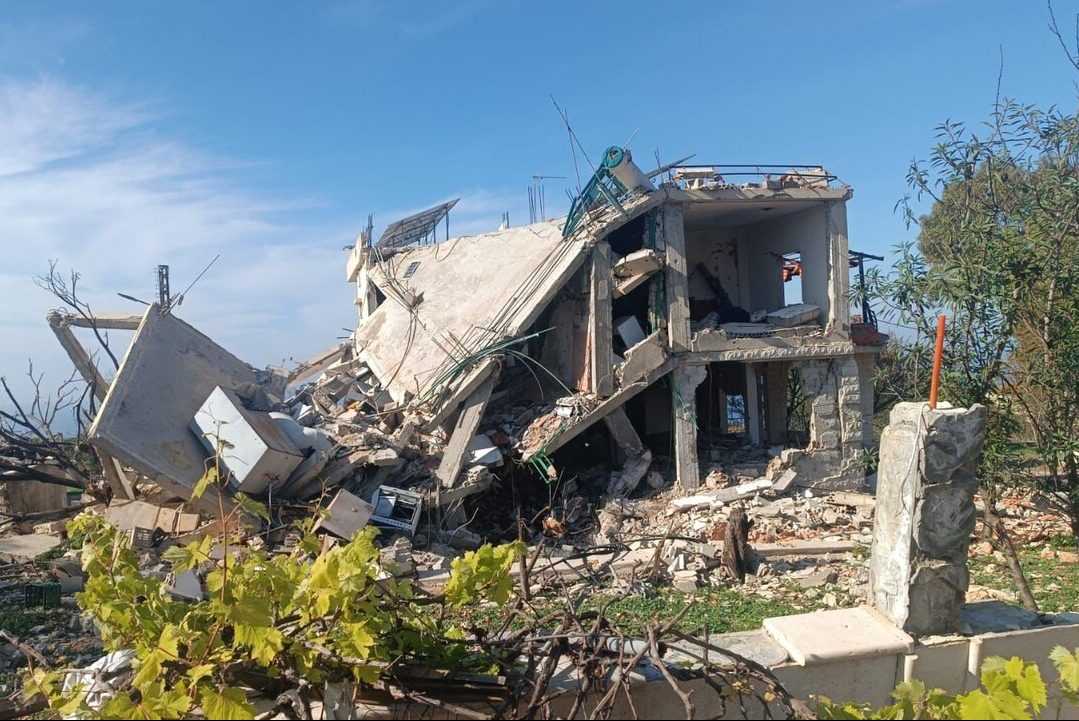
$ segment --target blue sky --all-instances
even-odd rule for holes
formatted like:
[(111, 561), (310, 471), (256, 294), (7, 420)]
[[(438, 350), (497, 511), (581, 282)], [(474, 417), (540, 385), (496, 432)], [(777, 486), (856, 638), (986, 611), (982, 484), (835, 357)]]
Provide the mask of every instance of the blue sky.
[[(892, 208), (904, 192), (908, 161), (930, 152), (936, 124), (947, 118), (977, 123), (986, 117), (994, 97), (1000, 46), (1005, 54), (1003, 93), (1028, 103), (1075, 105), (1074, 77), (1048, 29), (1045, 5), (1034, 1), (893, 0), (877, 2), (651, 3), (487, 1), (401, 3), (360, 0), (320, 2), (222, 2), (146, 3), (98, 2), (5, 3), (0, 14), (0, 246), (7, 251), (0, 267), (0, 373), (17, 376), (30, 355), (53, 376), (65, 372), (65, 360), (41, 319), (52, 303), (29, 279), (53, 258), (82, 272), (87, 295), (101, 310), (137, 309), (114, 292), (152, 296), (154, 265), (172, 264), (174, 285), (183, 286), (218, 252), (223, 257), (178, 312), (245, 359), (260, 365), (319, 352), (355, 322), (341, 248), (352, 241), (371, 211), (377, 228), (410, 211), (457, 195), (464, 198), (451, 217), (451, 233), (493, 230), (505, 210), (515, 225), (528, 220), (526, 188), (534, 174), (573, 176), (572, 156), (550, 94), (567, 110), (578, 137), (592, 156), (637, 132), (632, 145), (642, 166), (696, 152), (696, 161), (723, 163), (822, 163), (856, 189), (848, 209), (851, 247), (882, 254), (908, 233)], [(548, 182), (548, 210), (564, 210), (566, 185)], [(1066, 25), (1079, 9), (1079, 2), (1058, 0), (1055, 9)]]

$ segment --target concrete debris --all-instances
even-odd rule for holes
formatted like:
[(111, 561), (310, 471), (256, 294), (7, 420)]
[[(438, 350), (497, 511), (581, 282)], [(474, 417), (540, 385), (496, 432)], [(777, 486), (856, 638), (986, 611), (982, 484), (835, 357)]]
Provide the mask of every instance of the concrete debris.
[(291, 476), (305, 459), (296, 445), (268, 413), (246, 409), (237, 392), (217, 386), (209, 395), (192, 419), (192, 429), (203, 443), (210, 454), (216, 455), (222, 468), (227, 471), (230, 483), (234, 489), (252, 494), (260, 494), (273, 485), (276, 489)]
[(324, 530), (346, 540), (350, 540), (368, 523), (375, 511), (374, 506), (341, 488), (314, 524), (313, 531)]
[(488, 466), (494, 466), (501, 465), (503, 458), (502, 453), (486, 434), (481, 434), (474, 437), (470, 443), (468, 449), (471, 455), (471, 463)]
[[(52, 315), (48, 322), (79, 371), (101, 395), (88, 441), (101, 456), (115, 500), (105, 512), (149, 558), (162, 546), (221, 531), (212, 521), (221, 503), (233, 511), (239, 491), (269, 507), (271, 522), (247, 517), (250, 542), (275, 547), (290, 521), (319, 514), (315, 528), (327, 544), (346, 542), (369, 524), (378, 528), (386, 566), (420, 572), (445, 569), (460, 550), (511, 539), (564, 546), (565, 555), (602, 543), (636, 544), (648, 559), (672, 552), (653, 568), (683, 590), (741, 581), (769, 590), (788, 580), (783, 558), (813, 558), (813, 569), (869, 543), (875, 507), (865, 496), (864, 451), (871, 441), (873, 359), (881, 347), (851, 343), (847, 278), (831, 269), (848, 254), (845, 207), (851, 189), (833, 185), (828, 174), (731, 184), (714, 167), (702, 175), (675, 169), (659, 187), (632, 167), (618, 167), (621, 197), (579, 197), (569, 218), (449, 240), (450, 245), (405, 242), (380, 248), (363, 233), (347, 255), (346, 276), (356, 287), (357, 326), (351, 336), (290, 369), (251, 367), (164, 307), (150, 306), (141, 318), (114, 318), (108, 322), (136, 332), (113, 379), (99, 373), (70, 332), (77, 319)], [(804, 304), (785, 305), (783, 261), (798, 252)], [(845, 597), (843, 586), (865, 586), (864, 565), (856, 572), (806, 589)], [(187, 599), (202, 593), (198, 575), (177, 574), (171, 591)], [(192, 491), (211, 466), (225, 477), (196, 499)], [(938, 553), (951, 536), (926, 531), (917, 542)], [(47, 487), (51, 507), (68, 494)], [(948, 458), (934, 459), (928, 472), (946, 468)]]
[(29, 562), (59, 546), (61, 542), (61, 538), (34, 534), (26, 535), (12, 535), (0, 538), (0, 563), (16, 564)]
[(785, 328), (804, 325), (817, 322), (821, 309), (815, 305), (802, 303), (787, 306), (766, 314), (767, 322), (774, 326)]
[(203, 600), (205, 596), (201, 580), (194, 570), (186, 570), (175, 574), (169, 574), (165, 580), (165, 590), (170, 595), (180, 600), (196, 602)]

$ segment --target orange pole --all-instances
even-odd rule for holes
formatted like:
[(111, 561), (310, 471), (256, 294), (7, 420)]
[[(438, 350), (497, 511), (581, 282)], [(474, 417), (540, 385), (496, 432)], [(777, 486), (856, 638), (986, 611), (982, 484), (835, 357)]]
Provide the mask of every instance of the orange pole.
[(938, 323), (933, 364), (929, 402), (930, 409), (935, 409), (937, 405), (937, 400), (942, 360), (943, 347), (945, 330), (945, 315), (941, 313), (938, 317)]

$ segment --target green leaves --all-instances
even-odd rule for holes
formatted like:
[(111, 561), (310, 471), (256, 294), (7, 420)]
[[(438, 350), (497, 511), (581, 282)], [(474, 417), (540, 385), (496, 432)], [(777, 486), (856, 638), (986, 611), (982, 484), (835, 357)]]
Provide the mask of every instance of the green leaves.
[(481, 594), (486, 594), (495, 603), (504, 603), (508, 598), (514, 585), (509, 574), (512, 565), (523, 552), (525, 547), (522, 542), (497, 546), (486, 544), (476, 551), (471, 551), (452, 561), (450, 578), (445, 587), (445, 594), (451, 605), (459, 607), (473, 601)]
[(1072, 653), (1062, 646), (1056, 646), (1050, 654), (1050, 658), (1060, 674), (1061, 683), (1066, 690), (1079, 693), (1079, 649)]
[(262, 520), (268, 522), (270, 521), (270, 514), (268, 508), (265, 504), (256, 501), (246, 494), (240, 492), (234, 493), (234, 498), (245, 512)]
[(137, 688), (143, 688), (156, 679), (161, 675), (163, 664), (177, 659), (179, 654), (179, 640), (178, 629), (169, 623), (163, 629), (155, 647), (146, 655), (142, 657), (139, 669), (132, 683)]
[(210, 466), (200, 479), (196, 483), (192, 491), (192, 499), (199, 499), (211, 484), (218, 485), (219, 477), (217, 466)]
[[(1036, 664), (1024, 661), (1017, 657), (1006, 660), (999, 657), (990, 657), (983, 662), (981, 673), (982, 688), (955, 697), (940, 689), (927, 690), (923, 682), (916, 679), (899, 684), (892, 694), (897, 703), (874, 710), (862, 705), (835, 703), (824, 696), (818, 699), (818, 711), (821, 719), (860, 719), (871, 718), (896, 719), (1033, 719), (1047, 704), (1046, 688)], [(1059, 669), (1075, 672), (1076, 657), (1059, 647), (1053, 651), (1052, 657)], [(1067, 688), (1073, 679), (1066, 681), (1062, 680), (1063, 685)]]
[(203, 688), (200, 695), (201, 705), (207, 719), (241, 720), (254, 719), (255, 715), (255, 709), (247, 700), (246, 692), (238, 688), (226, 688), (219, 690), (208, 688)]
[[(166, 595), (159, 578), (142, 576), (128, 540), (101, 518), (83, 514), (71, 523), (84, 540), (83, 560), (88, 576), (78, 603), (95, 618), (107, 648), (134, 650), (134, 674), (115, 679), (116, 692), (99, 713), (85, 706), (85, 691), (62, 694), (62, 676), (39, 670), (25, 678), (26, 691), (48, 697), (52, 711), (64, 716), (122, 718), (181, 718), (198, 714), (208, 718), (249, 719), (255, 715), (237, 671), (260, 667), (260, 677), (283, 679), (300, 677), (313, 684), (346, 680), (372, 685), (396, 663), (432, 664), (438, 668), (490, 671), (491, 659), (467, 653), (463, 635), (444, 614), (444, 602), (414, 591), (409, 580), (386, 578), (374, 540), (377, 531), (369, 528), (344, 545), (321, 551), (319, 538), (306, 532), (303, 543), (289, 554), (271, 554), (239, 542), (229, 544), (227, 554), (217, 559), (214, 536), (168, 550), (162, 555), (176, 573), (197, 568), (205, 573), (206, 599), (184, 603)], [(493, 601), (504, 603), (513, 589), (508, 572), (524, 546), (485, 547), (460, 559), (452, 576), (450, 594), (457, 604)], [(260, 503), (240, 497), (240, 504), (255, 516), (266, 512)], [(200, 483), (207, 487), (215, 479), (212, 473)]]
[(173, 546), (165, 550), (162, 554), (162, 559), (170, 564), (175, 572), (180, 572), (189, 570), (200, 564), (211, 560), (210, 554), (212, 550), (214, 538), (208, 534), (201, 540), (182, 546)]
[(284, 636), (278, 629), (264, 626), (237, 625), (234, 630), (234, 645), (239, 646), (246, 646), (251, 648), (250, 657), (262, 666), (269, 666), (284, 647)]
[(1020, 697), (1008, 692), (997, 692), (989, 694), (979, 690), (975, 690), (958, 698), (961, 719), (1009, 719), (1024, 720), (1032, 718), (1027, 706)]

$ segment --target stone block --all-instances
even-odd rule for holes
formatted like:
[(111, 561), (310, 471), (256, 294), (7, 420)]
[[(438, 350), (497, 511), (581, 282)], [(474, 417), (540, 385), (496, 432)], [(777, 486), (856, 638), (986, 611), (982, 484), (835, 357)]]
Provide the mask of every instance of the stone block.
[(970, 535), (975, 525), (977, 513), (973, 499), (977, 489), (976, 483), (937, 484), (924, 487), (924, 495), (917, 503), (914, 518), (915, 538), (918, 549), (928, 557), (939, 559), (953, 559), (965, 562)]
[(907, 656), (901, 670), (902, 676), (897, 681), (921, 680), (929, 688), (940, 688), (952, 694), (967, 692), (967, 666), (970, 642), (966, 638), (948, 637), (938, 637), (933, 639), (927, 639), (915, 646), (913, 654)]
[(828, 449), (840, 448), (840, 439), (838, 431), (823, 431), (817, 435), (817, 442), (820, 447)]
[(908, 615), (903, 629), (918, 636), (937, 634), (943, 629), (959, 629), (960, 614), (965, 598), (965, 593), (969, 585), (969, 574), (965, 563), (934, 562), (926, 560), (914, 565), (914, 572), (909, 584)]
[(872, 608), (862, 606), (856, 608), (840, 609), (765, 619), (762, 626), (787, 652), (794, 663), (804, 665), (908, 653), (913, 650), (913, 639), (895, 627), (888, 619)]

